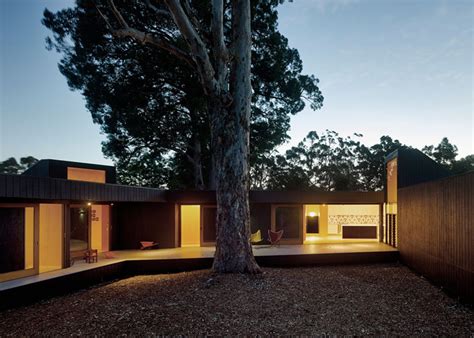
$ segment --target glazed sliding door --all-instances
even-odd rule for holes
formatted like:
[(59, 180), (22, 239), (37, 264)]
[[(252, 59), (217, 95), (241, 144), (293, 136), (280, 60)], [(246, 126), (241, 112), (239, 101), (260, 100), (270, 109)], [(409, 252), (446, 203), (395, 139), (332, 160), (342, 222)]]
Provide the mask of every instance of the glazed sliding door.
[(303, 244), (303, 205), (272, 205), (272, 231), (278, 231), (283, 230), (282, 243), (293, 244)]
[(38, 236), (37, 207), (33, 205), (0, 205), (0, 282), (32, 275), (37, 274), (38, 270), (38, 254), (37, 240)]
[(74, 205), (70, 207), (70, 252), (71, 258), (79, 258), (83, 256), (84, 252), (90, 248), (91, 228), (90, 207), (86, 206)]

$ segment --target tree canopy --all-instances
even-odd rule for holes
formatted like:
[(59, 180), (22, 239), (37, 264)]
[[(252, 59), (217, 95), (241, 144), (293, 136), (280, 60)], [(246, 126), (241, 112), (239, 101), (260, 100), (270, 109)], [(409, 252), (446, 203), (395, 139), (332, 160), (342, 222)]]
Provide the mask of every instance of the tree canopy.
[[(253, 189), (290, 190), (324, 190), (328, 191), (339, 190), (368, 191), (381, 190), (384, 186), (384, 161), (386, 156), (395, 150), (410, 147), (397, 140), (385, 135), (380, 138), (379, 142), (371, 146), (367, 146), (362, 143), (362, 134), (355, 133), (351, 136), (344, 137), (333, 131), (326, 130), (323, 134), (312, 131), (296, 146), (292, 147), (282, 154), (275, 152), (257, 167), (253, 168), (254, 180)], [(449, 142), (448, 138), (443, 138), (438, 145), (425, 146), (422, 151), (456, 175), (474, 169), (474, 155), (469, 155), (464, 158), (457, 160), (457, 147)]]
[[(55, 13), (45, 9), (43, 23), (52, 32), (52, 36), (47, 38), (47, 47), (61, 53), (60, 70), (65, 76), (71, 89), (80, 91), (84, 96), (95, 123), (99, 124), (107, 139), (103, 144), (103, 153), (115, 162), (121, 183), (174, 188), (212, 188), (215, 174), (211, 164), (210, 133), (207, 102), (198, 78), (186, 62), (170, 56), (167, 52), (139, 42), (133, 39), (117, 39), (112, 36), (96, 5), (102, 1), (78, 0), (75, 6)], [(250, 143), (250, 167), (258, 166), (276, 147), (288, 140), (290, 117), (303, 109), (307, 103), (314, 109), (322, 107), (323, 97), (318, 87), (318, 78), (302, 73), (302, 63), (297, 50), (289, 47), (288, 40), (278, 30), (278, 0), (251, 1), (252, 11), (252, 101)], [(126, 1), (117, 1), (123, 14), (137, 27), (152, 32), (162, 32), (170, 29), (173, 24), (167, 16), (157, 21), (144, 2)], [(211, 20), (210, 3), (193, 1), (192, 5), (200, 22), (196, 23), (202, 30), (202, 36), (209, 38), (209, 33), (205, 28)], [(230, 40), (230, 12), (225, 10), (224, 21), (226, 41)], [(184, 44), (181, 38), (172, 36), (173, 42), (179, 46)]]
[(0, 163), (0, 173), (9, 174), (20, 174), (32, 166), (39, 160), (32, 156), (27, 156), (25, 157), (21, 157), (18, 162), (14, 157), (12, 157), (8, 158)]

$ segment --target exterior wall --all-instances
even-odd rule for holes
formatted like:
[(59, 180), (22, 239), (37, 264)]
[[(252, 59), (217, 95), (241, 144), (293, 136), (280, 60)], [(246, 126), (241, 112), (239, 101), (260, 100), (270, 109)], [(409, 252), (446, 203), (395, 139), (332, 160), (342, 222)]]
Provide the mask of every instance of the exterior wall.
[(434, 282), (459, 295), (472, 301), (474, 296), (474, 172), (399, 189), (398, 194), (398, 215), (399, 219), (398, 246), (402, 260), (408, 265)]
[(139, 241), (154, 241), (159, 243), (159, 248), (172, 248), (178, 246), (178, 216), (178, 211), (175, 203), (120, 203), (113, 206), (114, 212), (114, 217), (113, 224), (115, 236), (115, 243), (113, 243), (113, 250), (140, 249)]

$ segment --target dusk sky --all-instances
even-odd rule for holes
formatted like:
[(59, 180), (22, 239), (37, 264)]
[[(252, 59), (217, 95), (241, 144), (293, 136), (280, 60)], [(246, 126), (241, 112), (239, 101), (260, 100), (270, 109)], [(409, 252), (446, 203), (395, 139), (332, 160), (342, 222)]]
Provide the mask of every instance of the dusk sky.
[[(436, 144), (445, 136), (458, 147), (461, 156), (474, 153), (473, 82), (473, 33), (474, 1), (440, 0), (387, 1), (381, 0), (297, 0), (280, 6), (280, 29), (288, 38), (291, 46), (298, 49), (304, 64), (304, 72), (313, 74), (320, 79), (320, 87), (325, 97), (324, 108), (312, 112), (309, 107), (292, 119), (290, 135), (293, 140), (281, 149), (297, 143), (311, 130), (322, 131), (329, 129), (347, 135), (357, 132), (364, 134), (363, 142), (369, 145), (377, 142), (380, 136), (389, 135), (406, 144), (421, 148), (425, 145)], [(0, 0), (0, 161), (11, 156), (18, 157), (30, 155), (40, 158), (53, 158), (98, 163), (111, 163), (102, 155), (100, 142), (104, 139), (98, 126), (93, 124), (80, 93), (70, 91), (64, 78), (57, 69), (58, 53), (46, 51), (44, 40), (49, 33), (41, 24), (42, 13), (45, 7), (56, 10), (72, 5), (73, 1)]]

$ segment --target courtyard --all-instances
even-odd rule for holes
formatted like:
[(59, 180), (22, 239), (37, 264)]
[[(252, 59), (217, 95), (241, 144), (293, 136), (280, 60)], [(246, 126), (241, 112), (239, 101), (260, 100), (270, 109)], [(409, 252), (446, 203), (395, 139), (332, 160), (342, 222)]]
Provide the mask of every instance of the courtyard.
[(331, 334), (344, 335), (472, 335), (474, 331), (474, 310), (460, 303), (404, 266), (396, 263), (383, 264), (332, 266), (282, 269), (278, 268), (265, 268), (262, 275), (252, 276), (236, 274), (214, 274), (208, 270), (169, 274), (137, 276), (119, 280), (26, 306), (0, 312), (0, 336), (37, 335), (157, 335), (226, 335), (230, 334), (269, 335), (297, 335)]

